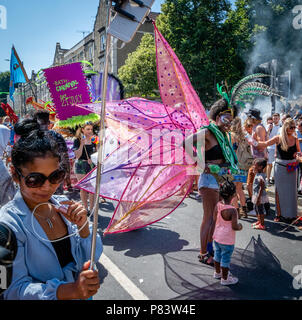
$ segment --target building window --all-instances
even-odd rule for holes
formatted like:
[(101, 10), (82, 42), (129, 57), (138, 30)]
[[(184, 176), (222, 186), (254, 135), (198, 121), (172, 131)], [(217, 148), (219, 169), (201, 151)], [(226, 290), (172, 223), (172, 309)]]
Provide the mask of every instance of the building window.
[(88, 54), (88, 58), (89, 60), (93, 60), (93, 45), (91, 45), (90, 47), (89, 45)]
[(100, 41), (101, 39), (100, 46), (100, 50), (103, 51), (106, 49), (106, 39), (105, 34), (101, 34)]
[(79, 61), (85, 60), (84, 59), (84, 51), (81, 51), (79, 55)]

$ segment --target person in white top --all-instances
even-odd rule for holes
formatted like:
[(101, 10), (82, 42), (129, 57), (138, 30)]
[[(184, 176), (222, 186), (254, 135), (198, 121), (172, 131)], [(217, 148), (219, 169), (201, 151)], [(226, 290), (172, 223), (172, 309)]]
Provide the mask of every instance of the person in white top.
[[(275, 145), (274, 145), (267, 147), (268, 153), (268, 159), (266, 172), (267, 176), (267, 180), (269, 184), (273, 184), (273, 180), (271, 178), (272, 168), (275, 161), (276, 155), (275, 157), (276, 150)], [(268, 128), (268, 140), (272, 139), (274, 136), (278, 135), (278, 133), (281, 127), (280, 122), (280, 113), (276, 113), (272, 115), (272, 119), (273, 123)]]
[(0, 158), (2, 158), (5, 150), (6, 150), (8, 143), (10, 139), (11, 131), (7, 126), (0, 124)]
[(12, 178), (7, 169), (2, 159), (4, 152), (6, 149), (10, 139), (11, 131), (10, 133), (11, 130), (4, 125), (0, 124), (0, 183), (1, 187), (0, 198), (0, 207), (7, 203), (9, 201), (14, 197), (16, 191), (13, 182)]

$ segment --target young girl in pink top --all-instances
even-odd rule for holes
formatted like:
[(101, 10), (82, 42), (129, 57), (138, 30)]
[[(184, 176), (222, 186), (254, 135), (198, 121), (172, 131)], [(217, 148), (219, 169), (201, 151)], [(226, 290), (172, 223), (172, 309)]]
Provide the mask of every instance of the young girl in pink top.
[(214, 278), (221, 279), (221, 285), (230, 285), (238, 282), (238, 278), (232, 276), (229, 270), (231, 257), (234, 250), (235, 238), (235, 232), (243, 229), (242, 226), (238, 221), (238, 213), (235, 207), (231, 205), (232, 200), (236, 194), (236, 186), (231, 182), (227, 181), (220, 185), (219, 193), (222, 200), (217, 203), (214, 213), (214, 218), (215, 228), (213, 236), (214, 244), (214, 265), (215, 267)]

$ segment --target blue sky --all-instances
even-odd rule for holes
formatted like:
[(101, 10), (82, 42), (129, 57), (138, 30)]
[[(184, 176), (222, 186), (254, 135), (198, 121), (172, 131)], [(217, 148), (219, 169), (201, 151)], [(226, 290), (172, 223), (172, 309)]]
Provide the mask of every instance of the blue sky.
[[(9, 62), (4, 59), (10, 59), (11, 49), (13, 43), (20, 57), (30, 78), (32, 69), (36, 71), (51, 65), (53, 60), (55, 50), (56, 42), (60, 42), (62, 47), (67, 49), (73, 46), (83, 38), (83, 34), (77, 31), (92, 31), (99, 2), (99, 0), (5, 0), (0, 0), (0, 6), (4, 6), (7, 11), (7, 29), (4, 30), (0, 28), (0, 72), (9, 70)], [(160, 12), (160, 6), (165, 0), (156, 0), (151, 10), (155, 12)]]

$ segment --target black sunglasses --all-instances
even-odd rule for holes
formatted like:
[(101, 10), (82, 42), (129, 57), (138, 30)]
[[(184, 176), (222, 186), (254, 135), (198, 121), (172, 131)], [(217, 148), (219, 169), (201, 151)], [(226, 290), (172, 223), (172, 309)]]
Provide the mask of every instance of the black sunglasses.
[(26, 186), (30, 188), (38, 188), (43, 186), (46, 180), (47, 180), (52, 184), (59, 184), (64, 180), (66, 173), (64, 169), (58, 169), (54, 171), (47, 177), (43, 174), (39, 173), (31, 173), (25, 177), (17, 167), (16, 169), (17, 173), (22, 177), (24, 178)]

